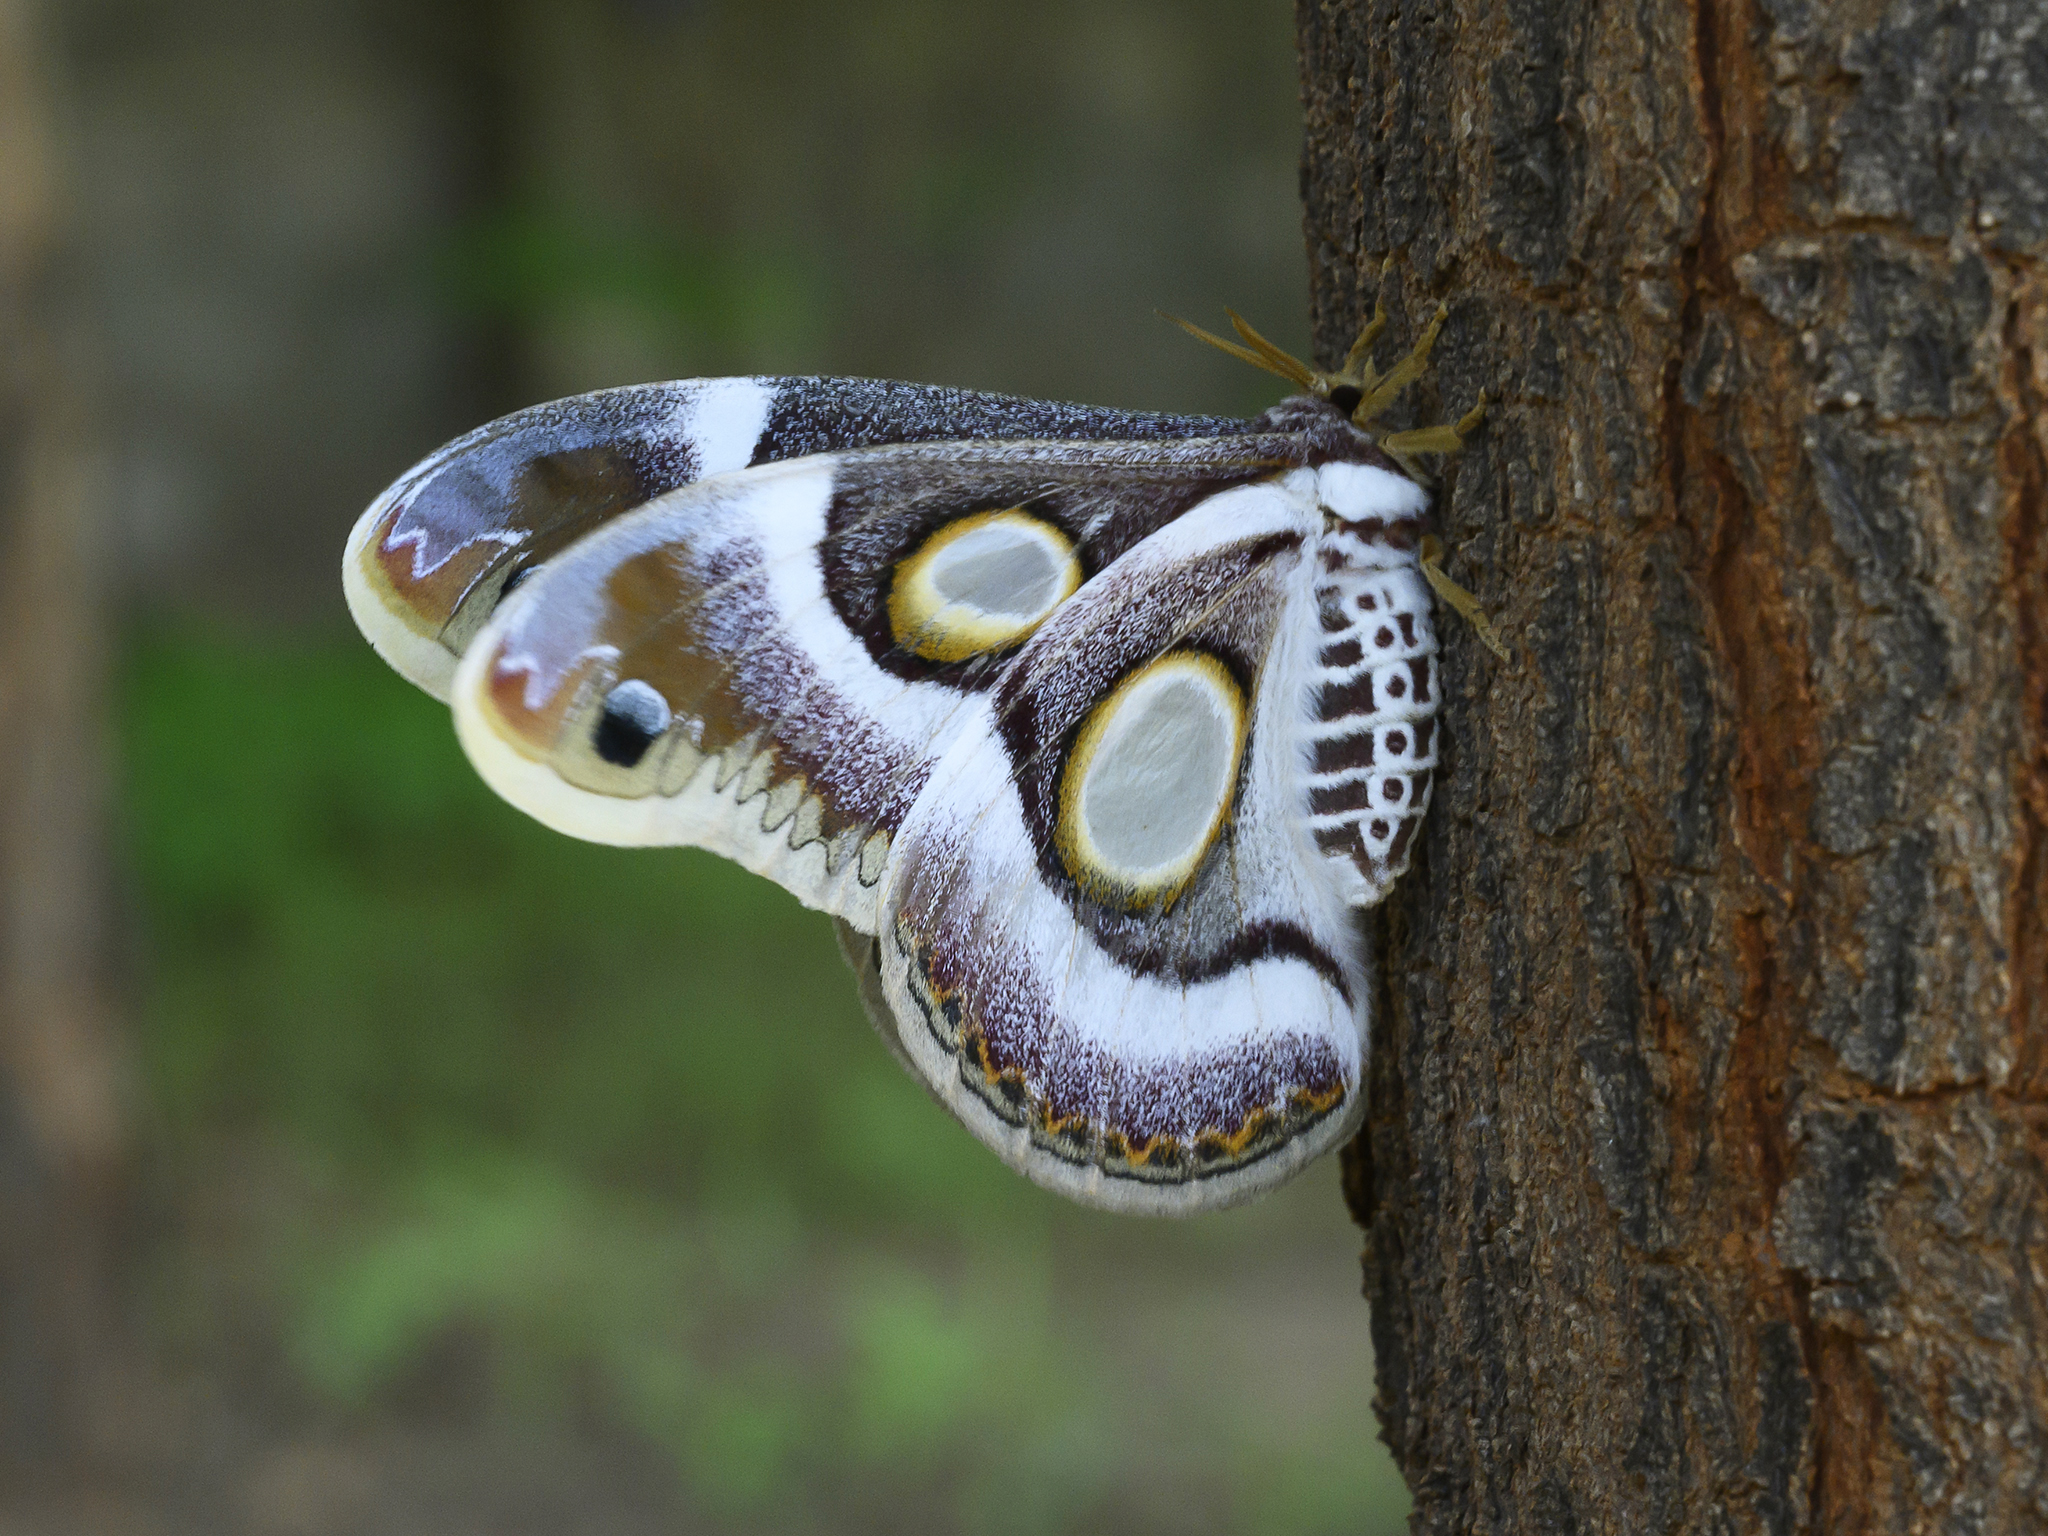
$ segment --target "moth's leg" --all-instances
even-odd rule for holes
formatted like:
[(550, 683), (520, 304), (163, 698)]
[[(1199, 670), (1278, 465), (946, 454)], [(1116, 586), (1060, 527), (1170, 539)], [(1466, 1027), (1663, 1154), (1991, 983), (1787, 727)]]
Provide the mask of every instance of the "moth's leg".
[(1352, 421), (1363, 427), (1394, 402), (1401, 392), (1426, 370), (1429, 356), (1448, 314), (1448, 305), (1440, 303), (1413, 349), (1396, 363), (1381, 380), (1375, 383), (1352, 412)]
[(1391, 434), (1379, 439), (1380, 447), (1398, 459), (1405, 455), (1421, 452), (1448, 454), (1460, 451), (1466, 438), (1484, 419), (1489, 404), (1483, 393), (1476, 405), (1455, 423), (1441, 423), (1433, 426)]
[(1387, 276), (1394, 260), (1390, 256), (1383, 268), (1372, 315), (1349, 350), (1339, 378), (1356, 383), (1362, 395), (1377, 382), (1377, 372), (1368, 354), (1389, 321), (1384, 302)]
[[(1476, 597), (1449, 577), (1440, 566), (1444, 548), (1434, 536), (1424, 536), (1419, 565), (1435, 593), (1474, 627), (1485, 646), (1503, 661), (1511, 658)], [(1380, 439), (1380, 446), (1407, 466), (1407, 456), (1417, 453), (1453, 454), (1461, 450), (1465, 439), (1484, 419), (1488, 403), (1483, 393), (1475, 406), (1457, 421), (1390, 435)], [(1437, 329), (1434, 322), (1414, 352), (1389, 377), (1389, 383), (1419, 353), (1425, 355)]]
[(1422, 572), (1437, 596), (1472, 625), (1481, 640), (1496, 656), (1505, 661), (1511, 659), (1509, 652), (1499, 637), (1476, 596), (1452, 580), (1440, 567), (1444, 549), (1434, 536), (1425, 536), (1422, 543), (1420, 565)]

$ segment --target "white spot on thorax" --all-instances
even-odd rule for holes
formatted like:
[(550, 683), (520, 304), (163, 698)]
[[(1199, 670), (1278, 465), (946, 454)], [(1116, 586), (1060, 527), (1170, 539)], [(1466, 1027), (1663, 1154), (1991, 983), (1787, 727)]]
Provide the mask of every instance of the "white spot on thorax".
[(1427, 505), (1427, 495), (1419, 485), (1403, 476), (1373, 466), (1348, 463), (1330, 463), (1317, 470), (1318, 498), (1323, 507), (1345, 521), (1360, 521), (1372, 518), (1394, 519), (1418, 517)]

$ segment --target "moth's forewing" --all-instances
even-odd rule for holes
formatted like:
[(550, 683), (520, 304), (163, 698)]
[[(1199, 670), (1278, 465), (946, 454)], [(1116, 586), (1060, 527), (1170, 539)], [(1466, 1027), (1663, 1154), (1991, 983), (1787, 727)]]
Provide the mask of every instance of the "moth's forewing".
[(342, 578), (350, 609), (363, 633), (396, 670), (437, 697), (446, 698), (456, 661), (506, 592), (540, 564), (606, 522), (682, 485), (717, 473), (829, 451), (891, 443), (1025, 438), (1132, 441), (1206, 437), (1245, 431), (1246, 424), (1222, 419), (1114, 411), (923, 385), (861, 379), (760, 377), (677, 381), (605, 390), (532, 407), (497, 420), (437, 450), (390, 486), (358, 521), (345, 547)]
[(456, 661), (512, 583), (598, 526), (684, 483), (749, 463), (773, 402), (772, 380), (724, 379), (641, 386), (575, 397), (514, 413), (445, 446), (398, 479), (359, 519), (344, 549), (343, 587), (358, 627), (394, 668), (436, 697), (446, 698)]

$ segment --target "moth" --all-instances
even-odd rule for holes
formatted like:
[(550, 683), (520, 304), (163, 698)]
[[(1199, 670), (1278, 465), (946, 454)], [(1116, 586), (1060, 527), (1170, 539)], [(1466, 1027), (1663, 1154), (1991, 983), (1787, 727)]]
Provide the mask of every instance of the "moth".
[(1376, 440), (1367, 425), (1422, 368), (1445, 313), (1440, 307), (1415, 350), (1383, 376), (1369, 362), (1383, 308), (1334, 375), (1297, 363), (1233, 315), (1243, 346), (1196, 333), (1301, 388), (1255, 420), (1138, 413), (854, 378), (725, 377), (612, 389), (522, 410), (455, 440), (402, 475), (358, 520), (343, 555), (345, 594), (363, 635), (402, 675), (451, 705), (462, 747), (492, 789), (553, 829), (606, 844), (703, 846), (765, 876), (833, 918), (868, 1012), (888, 1047), (973, 1134), (1034, 1181), (1094, 1206), (1167, 1215), (1231, 1204), (1270, 1188), (1352, 1133), (1360, 1119), (1373, 970), (1355, 910), (1379, 902), (1407, 863), (1437, 764), (1438, 673), (1414, 453), (1452, 451), (1478, 418)]

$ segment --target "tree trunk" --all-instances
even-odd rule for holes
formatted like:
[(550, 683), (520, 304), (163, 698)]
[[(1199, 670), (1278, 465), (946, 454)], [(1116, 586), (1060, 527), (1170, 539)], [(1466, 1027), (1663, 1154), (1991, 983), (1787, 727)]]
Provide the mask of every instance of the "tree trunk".
[(47, 90), (53, 68), (29, 0), (0, 0), (0, 1465), (62, 1471), (102, 1436), (94, 1413), (113, 1366), (112, 1239), (124, 1142), (116, 1041), (109, 1004), (102, 833), (104, 617), (80, 411), (56, 320), (65, 246)]
[(1348, 1155), (1347, 1184), (1367, 1245), (1383, 1427), (1429, 1532), (2048, 1532), (2048, 422), (2048, 17), (2038, 0), (1882, 0), (1828, 8), (1796, 0), (1456, 0), (1301, 0), (1298, 14), (1309, 122), (1304, 178), (1319, 356), (1333, 363), (1357, 331), (1390, 253), (1396, 332), (1449, 301), (1426, 421), (1492, 396), (1488, 421), (1447, 472), (1437, 514), (1457, 574), (1491, 606), (1516, 653), (1503, 665), (1450, 620), (1442, 666), (1448, 741), (1425, 847), (1384, 917), (1369, 1126)]

